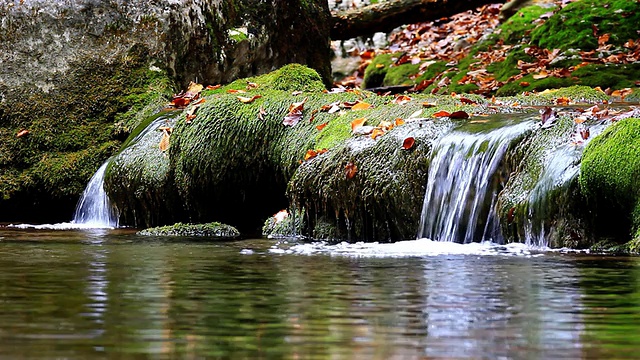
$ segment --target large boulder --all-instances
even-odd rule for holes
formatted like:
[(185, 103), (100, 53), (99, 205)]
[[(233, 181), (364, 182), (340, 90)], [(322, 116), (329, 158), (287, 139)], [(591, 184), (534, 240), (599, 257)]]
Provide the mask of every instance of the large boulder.
[(330, 77), (330, 50), (328, 40), (329, 13), (325, 1), (269, 1), (257, 3), (249, 0), (217, 1), (113, 1), (83, 0), (70, 2), (32, 0), (3, 2), (0, 7), (0, 147), (0, 218), (6, 221), (53, 221), (68, 220), (75, 204), (87, 181), (104, 160), (116, 152), (120, 144), (137, 125), (164, 105), (172, 93), (192, 80), (207, 83), (229, 82), (237, 78), (268, 72), (290, 62), (304, 63), (318, 70), (326, 84)]

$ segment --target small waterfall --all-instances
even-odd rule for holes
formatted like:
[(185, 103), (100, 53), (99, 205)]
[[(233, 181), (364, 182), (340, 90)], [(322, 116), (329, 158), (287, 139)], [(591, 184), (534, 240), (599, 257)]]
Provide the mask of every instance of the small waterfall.
[(442, 137), (433, 147), (434, 156), (431, 161), (419, 229), (418, 238), (427, 238), (438, 241), (448, 241), (467, 243), (477, 240), (489, 240), (498, 241), (494, 237), (499, 236), (497, 221), (494, 211), (494, 203), (498, 192), (503, 185), (496, 172), (512, 140), (531, 128), (532, 122), (522, 122), (517, 124), (471, 133), (456, 130)]
[(109, 198), (104, 189), (104, 177), (109, 160), (107, 160), (91, 178), (80, 199), (76, 208), (72, 223), (88, 225), (95, 228), (108, 227), (112, 228), (118, 226), (118, 218), (113, 207), (111, 206)]

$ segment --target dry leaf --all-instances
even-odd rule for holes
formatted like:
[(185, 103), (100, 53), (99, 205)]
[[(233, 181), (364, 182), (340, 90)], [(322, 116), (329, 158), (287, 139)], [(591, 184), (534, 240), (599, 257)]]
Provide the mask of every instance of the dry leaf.
[(351, 124), (352, 131), (354, 131), (359, 127), (363, 126), (367, 120), (366, 118), (359, 118), (352, 121)]
[(268, 115), (267, 114), (266, 110), (263, 108), (265, 107), (261, 107), (259, 110), (258, 117), (259, 119), (264, 121), (264, 116)]
[(306, 152), (306, 153), (304, 157), (304, 161), (310, 160), (318, 155), (318, 153), (316, 150), (310, 149)]
[(375, 128), (374, 128), (371, 134), (371, 138), (375, 140), (378, 137), (384, 134), (386, 132), (381, 128), (377, 127)]
[(442, 110), (437, 112), (432, 115), (434, 117), (449, 117), (451, 114), (449, 112)]
[(347, 179), (352, 179), (355, 175), (357, 172), (357, 166), (352, 162), (348, 162), (345, 166), (345, 175)]
[(422, 105), (423, 107), (427, 108), (431, 108), (436, 106), (436, 104), (427, 102), (423, 102)]
[(395, 126), (405, 125), (403, 124), (405, 124), (405, 120), (404, 120), (400, 118), (396, 118), (394, 124), (395, 122)]
[(354, 110), (365, 110), (371, 108), (372, 106), (371, 104), (364, 102), (358, 102), (352, 106), (351, 109)]
[(401, 105), (403, 105), (411, 101), (412, 99), (411, 97), (404, 95), (399, 95), (398, 97), (397, 95), (393, 102), (396, 104)]
[(215, 90), (220, 88), (222, 86), (219, 84), (215, 85), (209, 85), (204, 89), (209, 90)]
[(245, 103), (245, 104), (250, 103), (257, 99), (263, 97), (260, 95), (254, 95), (253, 97), (249, 97), (237, 96), (237, 98), (240, 102)]
[(317, 130), (320, 131), (324, 129), (328, 124), (330, 122), (326, 122), (316, 126)]
[(283, 120), (283, 124), (289, 126), (294, 126), (301, 120), (302, 116), (302, 111), (297, 110), (293, 112), (291, 112), (286, 116), (285, 116)]
[(413, 148), (415, 144), (415, 139), (412, 137), (409, 137), (405, 138), (402, 145), (402, 149), (404, 150), (408, 150)]
[(233, 94), (242, 93), (246, 93), (246, 91), (245, 90), (237, 89), (230, 89), (226, 91), (228, 92), (226, 93)]
[(16, 134), (17, 139), (18, 138), (28, 135), (30, 132), (28, 130), (24, 129), (20, 131)]
[(467, 112), (463, 111), (456, 111), (452, 113), (448, 116), (452, 119), (465, 119), (469, 118), (469, 114)]
[(159, 144), (159, 149), (163, 152), (167, 150), (169, 146), (169, 141), (170, 137), (169, 133), (165, 130), (163, 130), (163, 134), (161, 140)]
[(248, 81), (247, 80), (247, 84), (246, 89), (249, 90), (255, 89), (259, 87), (259, 84)]

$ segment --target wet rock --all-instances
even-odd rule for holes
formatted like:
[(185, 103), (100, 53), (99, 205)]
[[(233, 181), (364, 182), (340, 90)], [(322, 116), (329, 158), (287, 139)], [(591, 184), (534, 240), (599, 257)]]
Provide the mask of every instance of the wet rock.
[(195, 237), (220, 240), (232, 240), (240, 238), (240, 233), (234, 227), (216, 222), (212, 223), (198, 224), (189, 224), (177, 223), (172, 225), (145, 229), (136, 233), (139, 235), (146, 236)]

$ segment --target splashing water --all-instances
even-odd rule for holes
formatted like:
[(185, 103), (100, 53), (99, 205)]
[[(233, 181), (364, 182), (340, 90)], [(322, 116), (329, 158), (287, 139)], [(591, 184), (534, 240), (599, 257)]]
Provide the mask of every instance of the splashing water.
[(109, 161), (106, 161), (91, 178), (80, 199), (76, 208), (72, 223), (79, 224), (83, 224), (91, 227), (100, 228), (104, 227), (111, 228), (118, 226), (118, 217), (114, 209), (111, 205), (109, 198), (104, 189), (104, 177)]
[(478, 133), (468, 133), (460, 131), (454, 131), (444, 136), (434, 147), (434, 155), (431, 161), (418, 234), (418, 238), (427, 238), (432, 240), (468, 243), (475, 240), (490, 241), (498, 241), (497, 221), (493, 209), (496, 196), (501, 185), (495, 174), (512, 140), (532, 127), (532, 121), (528, 121)]

